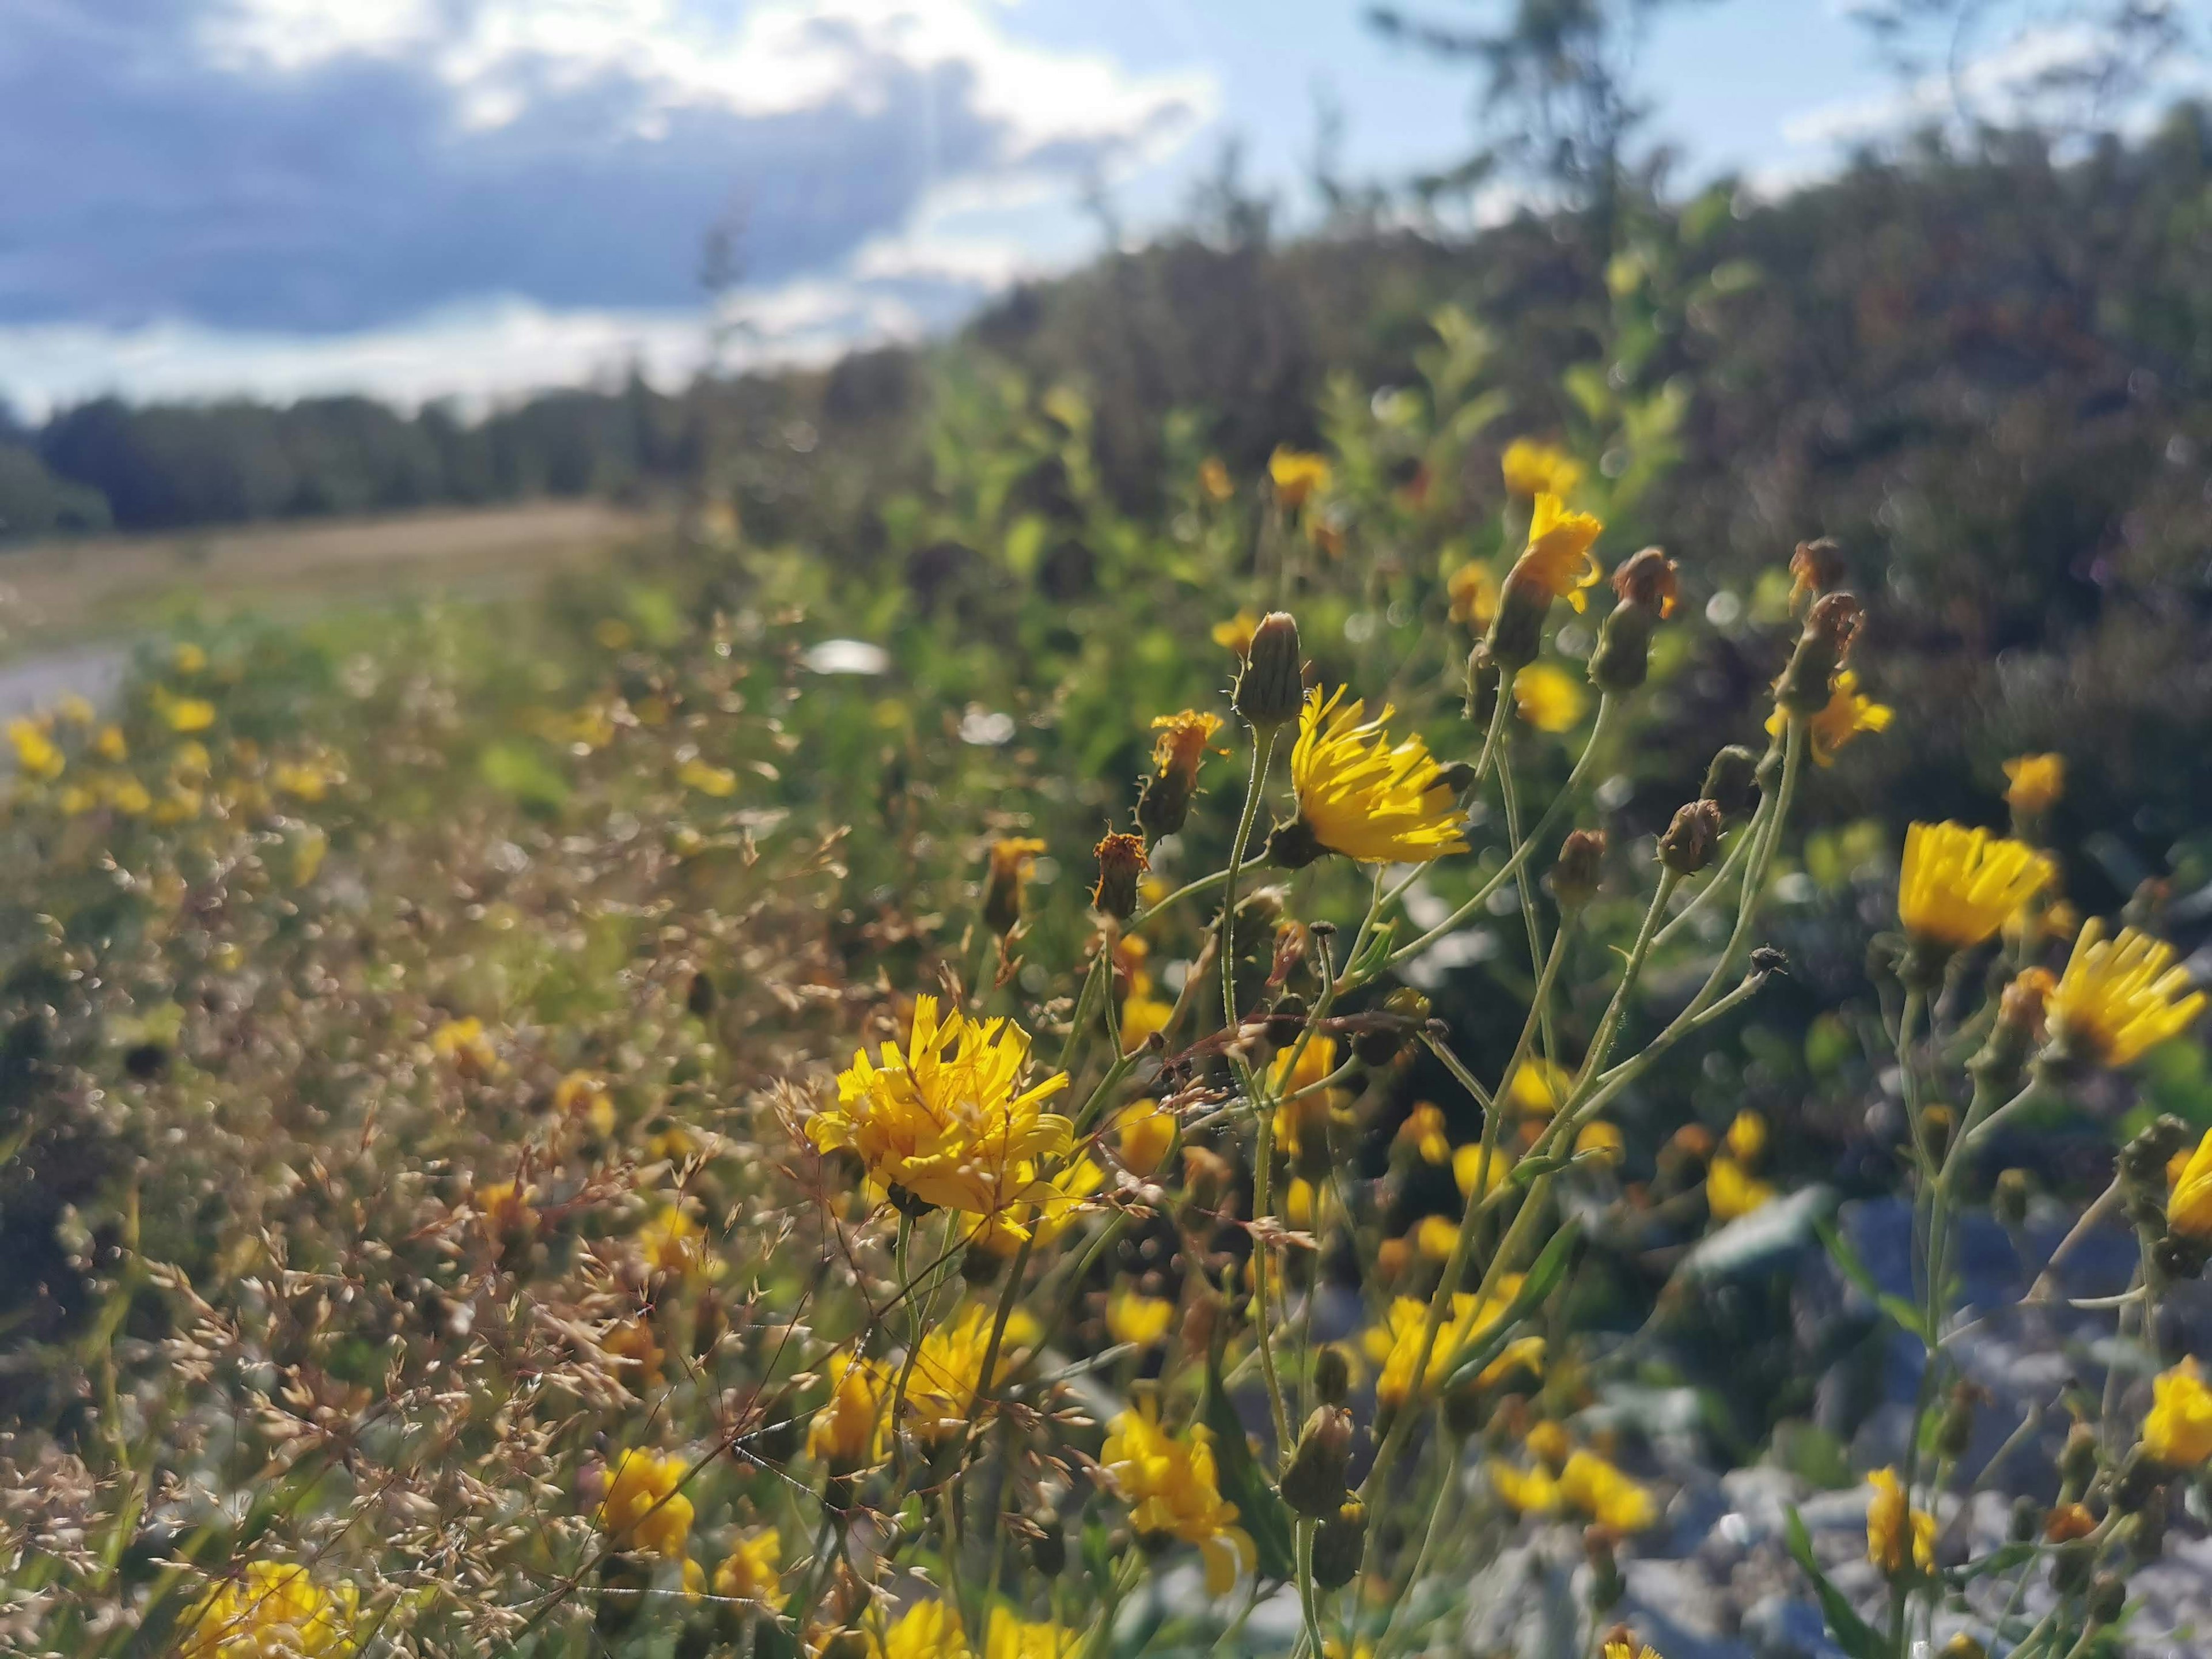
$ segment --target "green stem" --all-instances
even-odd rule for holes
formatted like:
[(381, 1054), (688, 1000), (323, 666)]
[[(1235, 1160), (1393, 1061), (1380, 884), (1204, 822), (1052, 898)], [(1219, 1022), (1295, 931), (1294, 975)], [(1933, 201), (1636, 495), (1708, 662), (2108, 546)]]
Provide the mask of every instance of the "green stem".
[(1256, 733), (1252, 770), (1224, 879), (1224, 897), (1219, 928), (1224, 1030), (1233, 1036), (1239, 1024), (1236, 993), (1233, 933), (1237, 882), (1261, 799), (1267, 772), (1280, 728), (1272, 726), (1263, 733)]

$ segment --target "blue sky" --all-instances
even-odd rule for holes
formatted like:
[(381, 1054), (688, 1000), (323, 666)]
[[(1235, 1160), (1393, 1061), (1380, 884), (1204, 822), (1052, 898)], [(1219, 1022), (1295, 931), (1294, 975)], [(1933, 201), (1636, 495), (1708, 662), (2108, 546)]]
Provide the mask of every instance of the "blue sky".
[[(11, 0), (0, 8), (0, 149), (18, 162), (0, 204), (0, 392), (30, 411), (112, 388), (137, 396), (364, 390), (407, 401), (449, 392), (478, 399), (611, 374), (634, 357), (668, 381), (691, 373), (706, 349), (697, 271), (702, 234), (717, 220), (741, 226), (740, 354), (817, 357), (850, 341), (940, 327), (1016, 276), (1061, 268), (1095, 250), (1097, 231), (1078, 206), (1082, 179), (1101, 175), (1134, 233), (1170, 222), (1228, 132), (1247, 140), (1251, 177), (1299, 210), (1319, 89), (1344, 109), (1348, 173), (1398, 179), (1463, 147), (1471, 82), (1374, 35), (1351, 0)], [(1912, 106), (1834, 0), (1705, 0), (1668, 13), (1645, 47), (1642, 76), (1691, 179), (1735, 170), (1774, 188), (1832, 165), (1844, 141), (1880, 131)], [(1480, 15), (1480, 0), (1426, 0), (1437, 16)]]

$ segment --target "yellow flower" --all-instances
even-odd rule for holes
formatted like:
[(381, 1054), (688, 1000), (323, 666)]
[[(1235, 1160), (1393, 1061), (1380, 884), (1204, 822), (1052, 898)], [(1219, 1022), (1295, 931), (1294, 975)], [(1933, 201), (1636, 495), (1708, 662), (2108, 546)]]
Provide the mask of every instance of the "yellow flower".
[(1523, 1470), (1498, 1459), (1490, 1461), (1486, 1473), (1493, 1493), (1516, 1514), (1546, 1516), (1554, 1513), (1561, 1503), (1559, 1485), (1551, 1474), (1540, 1467)]
[(1106, 1328), (1115, 1341), (1146, 1349), (1161, 1341), (1171, 1325), (1176, 1304), (1170, 1300), (1125, 1291), (1110, 1297), (1106, 1311)]
[(1566, 1099), (1572, 1087), (1572, 1074), (1556, 1062), (1540, 1058), (1523, 1062), (1516, 1071), (1507, 1090), (1507, 1102), (1521, 1113), (1531, 1116), (1551, 1116)]
[(1123, 1166), (1139, 1178), (1152, 1176), (1161, 1167), (1173, 1145), (1176, 1133), (1176, 1120), (1155, 1100), (1135, 1101), (1120, 1109), (1113, 1121), (1115, 1149)]
[(1248, 655), (1260, 618), (1247, 609), (1240, 609), (1231, 618), (1213, 625), (1211, 631), (1213, 641), (1241, 658)]
[(177, 696), (165, 687), (157, 685), (152, 690), (151, 701), (155, 711), (173, 731), (182, 733), (203, 731), (212, 726), (216, 715), (216, 705), (204, 698)]
[(677, 1276), (688, 1276), (701, 1270), (706, 1264), (706, 1243), (702, 1228), (679, 1208), (665, 1205), (641, 1227), (636, 1238), (647, 1265), (656, 1273)]
[(1531, 1454), (1548, 1467), (1558, 1468), (1564, 1466), (1573, 1449), (1566, 1430), (1562, 1425), (1548, 1419), (1539, 1422), (1529, 1430), (1525, 1437), (1525, 1444)]
[(356, 1593), (349, 1584), (328, 1590), (314, 1583), (302, 1566), (257, 1560), (248, 1564), (238, 1577), (210, 1586), (184, 1615), (178, 1626), (179, 1659), (316, 1659), (352, 1652), (353, 1626), (358, 1613)]
[(879, 1638), (871, 1633), (870, 1659), (974, 1659), (957, 1611), (937, 1601), (918, 1601), (910, 1606)]
[(640, 1386), (651, 1389), (661, 1382), (665, 1353), (646, 1320), (635, 1319), (617, 1322), (598, 1341), (601, 1352), (623, 1364), (622, 1380), (627, 1387), (634, 1382)]
[(51, 738), (45, 726), (38, 720), (20, 717), (9, 721), (6, 734), (15, 752), (19, 769), (27, 776), (49, 780), (62, 774), (65, 763), (62, 750)]
[(95, 753), (103, 760), (119, 763), (128, 757), (128, 744), (119, 726), (110, 724), (102, 727), (94, 738), (93, 746)]
[(1774, 1187), (1754, 1177), (1735, 1158), (1723, 1155), (1714, 1158), (1708, 1174), (1706, 1190), (1709, 1209), (1714, 1221), (1724, 1223), (1736, 1219), (1763, 1206), (1776, 1197)]
[(1450, 620), (1478, 632), (1486, 629), (1497, 613), (1499, 586), (1488, 565), (1472, 561), (1454, 569), (1447, 579)]
[(2004, 798), (2014, 813), (2024, 819), (2039, 817), (2060, 798), (2064, 787), (2065, 763), (2063, 757), (2055, 753), (2026, 754), (2003, 763), (2002, 769), (2008, 781)]
[(1413, 1236), (1417, 1251), (1426, 1259), (1441, 1262), (1448, 1261), (1456, 1245), (1460, 1224), (1445, 1216), (1432, 1213), (1421, 1218), (1416, 1224)]
[(1987, 940), (2049, 883), (2054, 873), (2049, 860), (2028, 844), (1951, 822), (1910, 824), (1905, 846), (1899, 897), (1899, 918), (1913, 937), (1955, 950), (1968, 950)]
[(1578, 724), (1588, 707), (1588, 696), (1582, 684), (1564, 670), (1550, 663), (1532, 663), (1522, 668), (1514, 678), (1515, 708), (1520, 718), (1543, 732), (1556, 733), (1570, 731)]
[(781, 1536), (773, 1527), (750, 1531), (733, 1540), (730, 1553), (716, 1568), (712, 1581), (714, 1595), (726, 1599), (769, 1604), (781, 1589)]
[(1486, 1168), (1481, 1143), (1473, 1141), (1456, 1149), (1451, 1158), (1455, 1180), (1463, 1198), (1474, 1199), (1479, 1176), (1484, 1196), (1495, 1189), (1507, 1178), (1512, 1162), (1503, 1147), (1491, 1147)]
[(697, 756), (684, 760), (678, 770), (678, 781), (686, 787), (711, 797), (726, 798), (735, 793), (738, 781), (735, 773), (728, 769), (714, 766)]
[(188, 677), (197, 675), (207, 667), (208, 657), (204, 648), (196, 643), (184, 641), (173, 647), (173, 662), (178, 674)]
[(2212, 1388), (2208, 1388), (2192, 1356), (2154, 1378), (2154, 1405), (2143, 1421), (2142, 1443), (2147, 1455), (2175, 1470), (2193, 1469), (2212, 1460)]
[(1325, 457), (1279, 446), (1270, 457), (1269, 474), (1278, 499), (1285, 508), (1295, 510), (1304, 505), (1313, 495), (1327, 493), (1331, 483), (1331, 469)]
[(2111, 941), (2105, 940), (2103, 921), (2093, 918), (2081, 927), (2067, 965), (2046, 1006), (2046, 1018), (2054, 1044), (2075, 1059), (2112, 1066), (2126, 1066), (2152, 1047), (2181, 1034), (2194, 1022), (2205, 1003), (2203, 993), (2188, 990), (2191, 978), (2169, 945), (2126, 927)]
[(892, 1384), (887, 1369), (879, 1363), (841, 1352), (831, 1358), (825, 1370), (831, 1387), (829, 1400), (815, 1412), (808, 1427), (807, 1450), (810, 1455), (828, 1464), (834, 1473), (846, 1474), (881, 1461), (886, 1443), (885, 1404)]
[(611, 1099), (605, 1083), (591, 1073), (579, 1071), (567, 1073), (556, 1086), (552, 1099), (553, 1110), (565, 1117), (580, 1119), (602, 1138), (611, 1133), (616, 1123)]
[(1210, 712), (1185, 709), (1175, 714), (1154, 718), (1151, 726), (1159, 734), (1154, 741), (1153, 763), (1158, 775), (1180, 775), (1186, 785), (1193, 781), (1207, 744), (1224, 726), (1223, 720)]
[(1637, 1644), (1633, 1635), (1624, 1631), (1607, 1635), (1599, 1659), (1662, 1659), (1656, 1650), (1648, 1644)]
[[(1827, 705), (1808, 718), (1808, 732), (1812, 757), (1819, 766), (1832, 765), (1836, 752), (1862, 732), (1879, 732), (1887, 728), (1893, 717), (1893, 709), (1874, 702), (1858, 691), (1856, 671), (1846, 668), (1836, 673)], [(1787, 714), (1778, 707), (1769, 715), (1765, 729), (1771, 736), (1779, 735), (1786, 726)]]
[(1533, 500), (1547, 495), (1562, 498), (1571, 493), (1584, 475), (1584, 467), (1559, 447), (1519, 437), (1508, 444), (1501, 458), (1501, 470), (1505, 488), (1512, 496)]
[(1600, 1119), (1585, 1125), (1577, 1136), (1573, 1149), (1575, 1155), (1592, 1154), (1609, 1164), (1619, 1165), (1625, 1157), (1625, 1138), (1619, 1127)]
[(474, 1204), (485, 1231), (495, 1240), (510, 1233), (535, 1228), (538, 1216), (529, 1200), (529, 1189), (519, 1189), (516, 1182), (489, 1183), (475, 1188)]
[[(1315, 1033), (1297, 1055), (1296, 1071), (1291, 1071), (1293, 1048), (1281, 1050), (1270, 1066), (1271, 1091), (1284, 1103), (1274, 1109), (1272, 1127), (1276, 1151), (1295, 1164), (1310, 1150), (1326, 1154), (1327, 1130), (1332, 1111), (1342, 1096), (1340, 1090), (1318, 1088), (1299, 1098), (1291, 1098), (1329, 1077), (1337, 1067), (1337, 1044), (1332, 1037)], [(1310, 1149), (1307, 1143), (1310, 1137), (1316, 1144)]]
[(1227, 467), (1218, 458), (1208, 456), (1201, 464), (1197, 474), (1200, 489), (1207, 498), (1218, 503), (1226, 501), (1234, 494), (1234, 484)]
[(1747, 1167), (1756, 1164), (1761, 1158), (1768, 1143), (1769, 1131), (1765, 1118), (1754, 1110), (1746, 1109), (1739, 1111), (1723, 1139), (1729, 1155), (1741, 1164)]
[(1037, 1200), (1020, 1202), (986, 1218), (970, 1241), (972, 1244), (1001, 1258), (1016, 1254), (1024, 1237), (1032, 1237), (1039, 1248), (1053, 1244), (1094, 1206), (1093, 1196), (1104, 1183), (1104, 1171), (1095, 1160), (1085, 1156), (1066, 1164), (1045, 1183), (1046, 1195)]
[(2208, 1131), (2193, 1152), (2186, 1154), (2175, 1175), (2166, 1206), (2168, 1231), (2200, 1241), (2212, 1241), (2212, 1131)]
[(808, 1134), (820, 1150), (851, 1149), (878, 1186), (899, 1189), (920, 1202), (988, 1218), (1023, 1201), (1043, 1201), (1052, 1190), (1037, 1175), (1041, 1160), (1065, 1156), (1072, 1146), (1070, 1121), (1041, 1108), (1068, 1084), (1065, 1074), (1055, 1073), (1023, 1089), (1030, 1041), (1019, 1028), (1001, 1018), (974, 1023), (956, 1009), (940, 1019), (935, 997), (917, 997), (907, 1048), (884, 1042), (878, 1065), (861, 1051), (838, 1079), (838, 1103), (808, 1121)]
[(1547, 491), (1536, 495), (1528, 543), (1507, 576), (1505, 587), (1532, 589), (1553, 599), (1565, 599), (1577, 612), (1587, 607), (1586, 590), (1601, 580), (1602, 573), (1589, 549), (1604, 527), (1595, 516), (1566, 510), (1558, 493)]
[(695, 1510), (690, 1499), (678, 1490), (688, 1468), (683, 1458), (634, 1449), (623, 1452), (609, 1476), (605, 1496), (598, 1516), (598, 1524), (624, 1545), (674, 1561), (684, 1558)]
[(431, 1034), (432, 1053), (439, 1059), (450, 1064), (465, 1078), (481, 1079), (495, 1076), (502, 1069), (495, 1048), (478, 1018), (472, 1017), (445, 1022)]
[[(1423, 1344), (1429, 1308), (1425, 1301), (1400, 1297), (1393, 1300), (1383, 1324), (1369, 1328), (1362, 1340), (1367, 1355), (1382, 1367), (1376, 1386), (1378, 1403), (1394, 1407), (1403, 1405), (1414, 1392), (1414, 1371)], [(1439, 1329), (1418, 1391), (1431, 1397), (1448, 1376), (1462, 1347), (1480, 1337), (1505, 1313), (1519, 1287), (1518, 1275), (1504, 1275), (1505, 1282), (1492, 1297), (1479, 1304), (1474, 1292), (1458, 1292), (1452, 1297), (1451, 1313)], [(1541, 1353), (1541, 1339), (1532, 1339), (1537, 1346), (1533, 1351), (1516, 1342), (1507, 1352), (1519, 1364)]]
[(1027, 1621), (1002, 1605), (991, 1609), (983, 1659), (1072, 1659), (1084, 1645), (1083, 1632), (1069, 1629), (1052, 1621)]
[(1145, 1046), (1153, 1034), (1165, 1031), (1174, 1013), (1174, 1005), (1133, 987), (1121, 1006), (1120, 1018), (1123, 1054), (1133, 1054)]
[(1327, 1192), (1325, 1188), (1318, 1195), (1313, 1184), (1302, 1177), (1296, 1177), (1290, 1182), (1285, 1192), (1282, 1208), (1284, 1218), (1293, 1229), (1310, 1230), (1316, 1224), (1317, 1202), (1322, 1209), (1326, 1207)]
[(1873, 1471), (1867, 1479), (1875, 1490), (1867, 1514), (1868, 1561), (1887, 1575), (1897, 1576), (1911, 1568), (1923, 1574), (1933, 1568), (1936, 1527), (1933, 1516), (1909, 1509), (1907, 1495), (1893, 1468)]
[[(924, 1335), (908, 1382), (904, 1402), (914, 1433), (927, 1444), (936, 1445), (966, 1430), (981, 1380), (981, 1369), (995, 1316), (992, 1309), (971, 1305), (956, 1320), (940, 1323)], [(1003, 1377), (1016, 1350), (1034, 1341), (1040, 1333), (1034, 1319), (1018, 1310), (1007, 1321), (994, 1376)]]
[(1598, 1524), (1617, 1533), (1630, 1534), (1645, 1530), (1656, 1522), (1659, 1510), (1650, 1492), (1605, 1459), (1588, 1450), (1576, 1450), (1567, 1460), (1558, 1483), (1562, 1499)]
[(1424, 862), (1468, 848), (1455, 794), (1418, 734), (1390, 746), (1383, 728), (1394, 710), (1387, 704), (1375, 721), (1362, 723), (1363, 702), (1340, 708), (1341, 687), (1324, 702), (1317, 691), (1308, 694), (1291, 763), (1301, 821), (1322, 847), (1362, 862)]
[(1422, 1161), (1437, 1166), (1450, 1161), (1452, 1152), (1443, 1113), (1433, 1103), (1418, 1102), (1395, 1135), (1396, 1143), (1413, 1146)]
[(1116, 1492), (1130, 1509), (1131, 1524), (1138, 1534), (1167, 1535), (1200, 1547), (1209, 1594), (1226, 1595), (1240, 1574), (1256, 1566), (1256, 1552), (1249, 1534), (1236, 1525), (1240, 1511), (1221, 1498), (1209, 1432), (1203, 1425), (1194, 1425), (1182, 1439), (1167, 1435), (1158, 1425), (1157, 1403), (1148, 1397), (1113, 1420), (1101, 1455), (1101, 1464)]

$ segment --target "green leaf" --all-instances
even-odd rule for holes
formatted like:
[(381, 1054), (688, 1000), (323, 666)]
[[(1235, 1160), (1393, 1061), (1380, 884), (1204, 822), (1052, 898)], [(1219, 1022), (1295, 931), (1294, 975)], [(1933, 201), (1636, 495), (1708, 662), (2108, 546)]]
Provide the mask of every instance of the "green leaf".
[(1212, 1433), (1221, 1491), (1239, 1510), (1239, 1523), (1254, 1540), (1261, 1576), (1286, 1581), (1294, 1576), (1291, 1514), (1267, 1480), (1252, 1453), (1241, 1421), (1223, 1383), (1218, 1353), (1209, 1357), (1200, 1418)]
[(1921, 1310), (1903, 1297), (1884, 1292), (1876, 1297), (1878, 1305), (1905, 1330), (1917, 1337), (1925, 1344), (1929, 1341), (1929, 1335), (1924, 1327)]
[(1831, 1635), (1851, 1659), (1887, 1659), (1881, 1638), (1856, 1613), (1817, 1565), (1812, 1553), (1809, 1535), (1796, 1506), (1789, 1506), (1786, 1534), (1790, 1553), (1811, 1581)]
[(1832, 1261), (1847, 1279), (1870, 1300), (1878, 1302), (1883, 1294), (1876, 1279), (1848, 1238), (1828, 1219), (1815, 1221), (1814, 1228)]

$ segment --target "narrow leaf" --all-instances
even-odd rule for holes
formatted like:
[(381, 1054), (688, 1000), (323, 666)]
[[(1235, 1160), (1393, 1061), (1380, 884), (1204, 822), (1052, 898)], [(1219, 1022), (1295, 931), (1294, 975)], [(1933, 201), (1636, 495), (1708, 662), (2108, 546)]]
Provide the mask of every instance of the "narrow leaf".
[(1830, 1633), (1851, 1659), (1886, 1659), (1881, 1638), (1855, 1610), (1818, 1566), (1813, 1555), (1809, 1535), (1796, 1506), (1789, 1506), (1786, 1534), (1790, 1553), (1811, 1581)]

